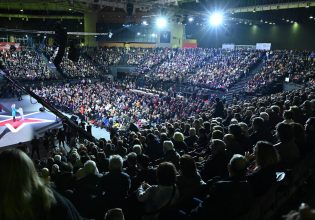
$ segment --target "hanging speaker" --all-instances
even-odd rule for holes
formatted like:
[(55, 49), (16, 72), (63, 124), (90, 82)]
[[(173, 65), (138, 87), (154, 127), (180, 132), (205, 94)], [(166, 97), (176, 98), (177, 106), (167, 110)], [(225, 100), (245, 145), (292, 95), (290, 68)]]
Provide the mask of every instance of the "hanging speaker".
[(131, 3), (127, 3), (126, 8), (127, 14), (128, 16), (132, 16), (134, 7), (135, 6)]

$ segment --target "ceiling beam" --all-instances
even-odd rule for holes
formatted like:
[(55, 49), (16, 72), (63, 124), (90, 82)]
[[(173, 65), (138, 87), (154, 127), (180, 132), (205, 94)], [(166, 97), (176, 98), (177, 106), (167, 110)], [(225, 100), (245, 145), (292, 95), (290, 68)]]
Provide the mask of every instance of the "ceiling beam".
[(14, 18), (29, 19), (48, 19), (65, 20), (76, 20), (74, 19), (80, 20), (85, 18), (82, 16), (70, 16), (64, 15), (66, 16), (58, 15), (40, 15), (24, 14), (4, 13), (0, 13), (0, 17)]
[(231, 8), (227, 10), (228, 12), (233, 13), (241, 13), (265, 11), (280, 10), (288, 9), (303, 8), (314, 7), (315, 5), (315, 1), (304, 1), (302, 2), (281, 3), (264, 5), (257, 5), (253, 6), (241, 7)]

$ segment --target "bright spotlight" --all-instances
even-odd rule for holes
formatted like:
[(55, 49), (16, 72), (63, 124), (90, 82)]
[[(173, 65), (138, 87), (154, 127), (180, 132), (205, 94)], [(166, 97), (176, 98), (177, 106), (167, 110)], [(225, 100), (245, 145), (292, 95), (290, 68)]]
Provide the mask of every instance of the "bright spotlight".
[(215, 13), (211, 14), (209, 20), (211, 25), (214, 26), (220, 26), (223, 22), (224, 18), (223, 13), (219, 12), (213, 12)]
[(167, 26), (167, 19), (163, 17), (159, 17), (158, 19), (157, 17), (156, 23), (157, 27), (161, 29)]

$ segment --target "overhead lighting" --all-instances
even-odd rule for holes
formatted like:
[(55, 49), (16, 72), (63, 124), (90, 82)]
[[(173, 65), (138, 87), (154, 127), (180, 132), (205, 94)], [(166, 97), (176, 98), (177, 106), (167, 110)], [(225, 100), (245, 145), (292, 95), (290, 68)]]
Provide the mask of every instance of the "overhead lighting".
[(151, 36), (155, 38), (156, 37), (158, 36), (154, 33), (152, 33)]
[(223, 13), (221, 12), (215, 12), (211, 14), (209, 18), (209, 21), (211, 25), (216, 27), (221, 25), (223, 23), (224, 19)]
[(80, 26), (81, 25), (84, 23), (80, 22)]
[(259, 21), (262, 23), (265, 21), (261, 20)]
[(111, 38), (112, 38), (113, 34), (112, 32), (109, 32), (108, 37)]
[(315, 17), (311, 16), (308, 18), (312, 19)]
[(294, 23), (294, 21), (291, 21), (291, 23)]
[(20, 8), (20, 12), (23, 12), (25, 10), (21, 9)]
[(268, 24), (268, 21), (265, 21), (266, 24)]
[(148, 24), (148, 23), (145, 19), (142, 23), (142, 25), (147, 26)]
[(254, 14), (256, 11), (256, 9), (254, 9), (253, 12)]
[(157, 27), (161, 29), (166, 27), (167, 25), (167, 19), (164, 17), (158, 17), (156, 21), (156, 23)]
[(288, 20), (286, 20), (286, 22), (291, 22)]
[(188, 20), (189, 22), (193, 22), (194, 20), (194, 18), (193, 17), (189, 17)]
[(72, 11), (72, 9), (70, 8), (67, 10)]
[(137, 36), (140, 36), (142, 34), (139, 32), (137, 32)]

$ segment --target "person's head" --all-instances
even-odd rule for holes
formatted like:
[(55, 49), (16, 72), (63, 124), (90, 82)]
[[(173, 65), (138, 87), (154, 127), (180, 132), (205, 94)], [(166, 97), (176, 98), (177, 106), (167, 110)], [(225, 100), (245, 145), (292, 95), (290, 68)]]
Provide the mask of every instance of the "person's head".
[(127, 156), (127, 160), (128, 166), (132, 166), (130, 167), (135, 166), (137, 165), (137, 154), (133, 152), (129, 153)]
[(190, 128), (189, 131), (189, 136), (192, 137), (196, 135), (196, 129), (194, 128)]
[(171, 186), (175, 184), (176, 182), (176, 169), (174, 165), (172, 163), (168, 162), (163, 162), (161, 163), (160, 163), (157, 169), (157, 178), (159, 185), (167, 186)]
[(172, 142), (173, 141), (164, 141), (163, 144), (163, 149), (164, 153), (168, 152), (169, 151), (174, 150), (174, 146)]
[(214, 130), (212, 133), (212, 139), (218, 139), (222, 140), (224, 136), (223, 132), (219, 130)]
[(248, 127), (246, 123), (242, 122), (240, 122), (239, 124), (240, 128), (241, 126), (242, 132), (245, 136), (248, 136)]
[(294, 115), (293, 111), (289, 110), (285, 110), (283, 114), (283, 118), (286, 120), (293, 120), (294, 116)]
[(246, 174), (247, 166), (247, 162), (244, 156), (239, 154), (234, 154), (229, 163), (228, 166), (229, 175), (232, 177), (244, 177)]
[(9, 150), (4, 150), (0, 155), (0, 219), (12, 220), (19, 219), (36, 219), (38, 210), (42, 210), (48, 212), (51, 206), (56, 202), (53, 194), (49, 187), (45, 186), (35, 169), (35, 167), (31, 159), (22, 151), (15, 149), (11, 149)]
[(213, 139), (211, 142), (210, 147), (212, 156), (213, 155), (217, 155), (225, 152), (226, 146), (226, 145), (222, 140), (218, 139)]
[(263, 168), (269, 167), (273, 167), (277, 164), (279, 160), (279, 156), (277, 151), (273, 145), (271, 143), (263, 141), (258, 141), (255, 146), (254, 149), (256, 163), (258, 167)]
[(254, 131), (259, 131), (263, 129), (264, 127), (264, 119), (260, 117), (255, 117), (252, 122), (252, 126)]
[(180, 132), (175, 132), (173, 136), (173, 139), (177, 142), (183, 142), (184, 140), (184, 135)]
[(124, 216), (122, 209), (118, 208), (113, 208), (115, 209), (111, 209), (107, 211), (105, 215), (104, 220), (123, 220), (125, 219)]
[(293, 129), (291, 125), (286, 123), (278, 123), (276, 127), (276, 133), (278, 138), (280, 142), (290, 142), (294, 137)]
[(141, 155), (142, 154), (142, 150), (141, 145), (137, 145), (139, 144), (135, 145), (134, 145), (132, 149), (132, 151), (136, 153), (137, 155)]
[(196, 176), (197, 170), (195, 162), (193, 158), (189, 155), (185, 154), (186, 155), (182, 155), (179, 162), (180, 168), (180, 170), (183, 176), (189, 177), (193, 177)]
[(315, 132), (315, 117), (312, 117), (308, 119), (305, 124), (305, 130), (306, 134), (314, 134)]
[(237, 122), (237, 124), (233, 124), (229, 125), (228, 130), (229, 128), (229, 133), (234, 135), (235, 138), (240, 138), (242, 135), (242, 130), (240, 126), (238, 124)]
[(110, 155), (109, 162), (109, 171), (122, 171), (123, 165), (123, 160), (121, 156), (119, 155), (112, 155), (111, 157)]
[(225, 134), (223, 138), (223, 140), (227, 147), (231, 147), (234, 143), (235, 145), (235, 139), (233, 135), (231, 134)]
[(89, 160), (85, 162), (84, 165), (84, 170), (86, 175), (91, 174), (98, 174), (99, 172), (95, 162), (93, 160)]
[(269, 114), (266, 112), (261, 112), (259, 116), (262, 118), (263, 118), (264, 121), (269, 121)]

